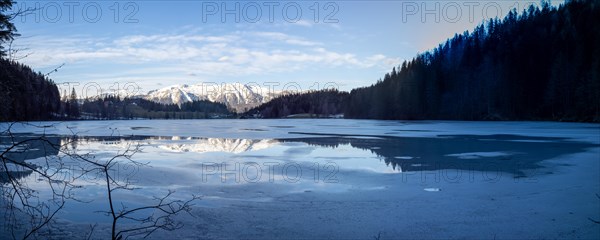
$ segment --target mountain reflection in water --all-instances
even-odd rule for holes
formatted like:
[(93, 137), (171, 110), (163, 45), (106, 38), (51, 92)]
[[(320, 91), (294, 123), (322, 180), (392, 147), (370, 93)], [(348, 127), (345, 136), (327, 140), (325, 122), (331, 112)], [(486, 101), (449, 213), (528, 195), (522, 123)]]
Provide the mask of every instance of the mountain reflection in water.
[[(60, 151), (50, 145), (66, 147), (60, 143), (70, 142), (69, 147), (73, 148), (92, 142), (124, 148), (130, 143), (145, 145), (152, 144), (165, 151), (206, 153), (204, 152), (225, 152), (236, 154), (254, 150), (267, 149), (277, 145), (289, 143), (298, 143), (321, 148), (336, 148), (342, 145), (348, 145), (354, 148), (370, 152), (383, 159), (385, 164), (396, 171), (407, 172), (452, 169), (487, 172), (504, 172), (513, 174), (517, 177), (526, 177), (528, 172), (541, 168), (540, 162), (562, 155), (577, 153), (599, 145), (573, 141), (564, 138), (548, 137), (533, 137), (513, 135), (441, 135), (435, 138), (419, 137), (360, 136), (348, 135), (302, 133), (296, 133), (307, 137), (280, 139), (231, 139), (217, 138), (142, 136), (96, 137), (84, 137), (44, 136), (45, 141), (39, 140), (29, 142), (27, 147), (23, 147), (10, 152), (7, 157), (20, 162), (28, 160), (57, 155)], [(13, 141), (22, 141), (40, 136), (22, 134), (14, 136)], [(21, 171), (16, 169), (10, 173), (23, 178), (32, 172)], [(4, 136), (0, 138), (0, 145), (8, 146), (12, 139)], [(1, 175), (0, 182), (5, 182), (5, 176)]]

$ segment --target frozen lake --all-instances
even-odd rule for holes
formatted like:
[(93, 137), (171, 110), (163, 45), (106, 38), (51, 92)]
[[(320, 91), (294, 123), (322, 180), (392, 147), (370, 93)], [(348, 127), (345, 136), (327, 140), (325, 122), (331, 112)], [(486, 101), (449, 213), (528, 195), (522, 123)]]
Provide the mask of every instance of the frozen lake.
[[(133, 146), (141, 147), (132, 160), (148, 165), (134, 166), (123, 164), (115, 173), (116, 177), (128, 180), (135, 190), (116, 192), (118, 206), (137, 206), (153, 203), (153, 198), (175, 190), (174, 198), (185, 199), (193, 195), (201, 196), (192, 209), (194, 216), (182, 215), (176, 217), (185, 227), (173, 232), (157, 231), (151, 238), (217, 239), (314, 238), (358, 239), (441, 238), (600, 238), (600, 225), (589, 220), (600, 220), (600, 148), (600, 124), (541, 122), (498, 122), (382, 121), (334, 119), (288, 119), (282, 120), (163, 120), (52, 122), (12, 125), (13, 139), (26, 139), (43, 135), (50, 141), (81, 154), (91, 152), (96, 159), (107, 159)], [(55, 238), (85, 237), (90, 224), (98, 223), (93, 237), (105, 238), (109, 229), (110, 218), (99, 212), (108, 209), (103, 182), (91, 172), (88, 177), (76, 181), (81, 187), (73, 191), (82, 202), (69, 202), (57, 218), (61, 229)], [(27, 153), (13, 153), (12, 157), (34, 164), (55, 158), (64, 158), (63, 154), (32, 145)], [(34, 187), (38, 178), (33, 174), (23, 173), (23, 181)], [(11, 139), (5, 133), (0, 139), (2, 150)], [(65, 176), (75, 175), (77, 170), (64, 172)], [(0, 124), (0, 131), (6, 130), (8, 124)], [(49, 189), (39, 188), (41, 197)]]

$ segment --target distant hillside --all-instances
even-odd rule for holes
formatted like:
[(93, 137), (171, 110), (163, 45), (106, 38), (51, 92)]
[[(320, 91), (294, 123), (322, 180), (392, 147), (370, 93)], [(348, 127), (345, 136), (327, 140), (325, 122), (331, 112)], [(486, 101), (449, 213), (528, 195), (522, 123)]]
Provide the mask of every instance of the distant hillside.
[(105, 96), (105, 97), (94, 99), (86, 99), (81, 106), (81, 118), (86, 119), (135, 119), (139, 118), (150, 119), (194, 119), (217, 118), (225, 118), (233, 115), (228, 109), (226, 105), (205, 100), (199, 100), (190, 102), (186, 102), (179, 105), (175, 104), (163, 104), (139, 98), (128, 98), (122, 99), (117, 96)]
[(275, 98), (268, 102), (246, 112), (243, 116), (248, 117), (275, 118), (280, 118), (292, 115), (305, 114), (308, 116), (316, 117), (320, 117), (332, 115), (343, 114), (346, 109), (346, 104), (348, 96), (348, 92), (342, 92), (335, 90), (323, 90), (321, 91), (314, 91), (302, 94), (298, 93), (285, 95)]
[(53, 118), (54, 115), (59, 112), (61, 106), (59, 90), (53, 82), (41, 73), (37, 73), (27, 66), (17, 62), (8, 60), (0, 57), (0, 121), (18, 121), (45, 120)]
[(494, 19), (475, 28), (473, 32), (458, 34), (433, 50), (420, 54), (410, 61), (406, 62), (372, 86), (353, 90), (350, 95), (346, 114), (348, 118), (391, 119), (447, 119), (470, 120), (547, 120), (570, 121), (600, 121), (600, 2), (592, 0), (569, 1), (557, 9), (544, 2), (542, 9), (533, 7), (519, 14), (513, 10), (502, 20)]

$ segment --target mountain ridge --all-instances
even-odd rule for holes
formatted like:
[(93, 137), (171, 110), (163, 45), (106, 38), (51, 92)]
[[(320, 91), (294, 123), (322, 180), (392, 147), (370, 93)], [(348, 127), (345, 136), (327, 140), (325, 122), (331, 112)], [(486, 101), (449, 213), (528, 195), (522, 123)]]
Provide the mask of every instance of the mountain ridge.
[(260, 105), (269, 101), (280, 94), (282, 92), (273, 91), (257, 85), (252, 85), (236, 83), (212, 84), (201, 83), (192, 85), (184, 84), (179, 84), (149, 91), (147, 94), (138, 96), (147, 100), (163, 104), (175, 104), (180, 105), (187, 102), (206, 100), (225, 104), (231, 109), (237, 112), (242, 112), (246, 110)]

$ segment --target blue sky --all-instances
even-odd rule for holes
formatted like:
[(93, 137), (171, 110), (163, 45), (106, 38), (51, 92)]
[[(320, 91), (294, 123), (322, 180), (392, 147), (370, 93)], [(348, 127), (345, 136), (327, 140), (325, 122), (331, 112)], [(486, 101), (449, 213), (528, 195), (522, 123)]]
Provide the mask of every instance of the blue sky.
[(51, 78), (59, 84), (70, 83), (79, 90), (91, 84), (103, 88), (105, 92), (133, 85), (139, 86), (141, 92), (177, 84), (218, 83), (238, 83), (279, 84), (280, 89), (296, 83), (304, 89), (320, 88), (331, 82), (343, 90), (370, 85), (404, 60), (410, 59), (420, 52), (433, 48), (456, 33), (472, 29), (484, 19), (498, 16), (503, 17), (512, 8), (522, 9), (538, 1), (298, 1), (276, 2), (222, 1), (55, 1), (17, 1), (15, 8), (38, 8), (28, 15), (14, 20), (22, 36), (15, 41), (15, 48), (23, 49), (15, 57), (21, 61), (44, 73), (64, 64)]

